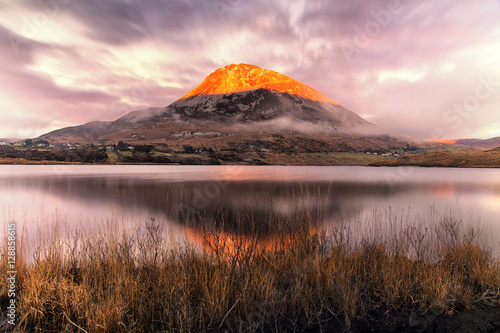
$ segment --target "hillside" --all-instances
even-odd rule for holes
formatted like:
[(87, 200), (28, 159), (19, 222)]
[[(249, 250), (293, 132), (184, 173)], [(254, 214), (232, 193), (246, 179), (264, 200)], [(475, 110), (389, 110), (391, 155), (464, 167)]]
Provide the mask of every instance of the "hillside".
[(491, 150), (479, 152), (463, 153), (455, 153), (436, 151), (431, 151), (420, 154), (404, 156), (396, 159), (392, 159), (384, 161), (379, 161), (371, 164), (371, 166), (409, 166), (432, 167), (447, 167), (482, 168), (495, 168), (500, 167), (500, 147)]
[(454, 144), (457, 145), (467, 146), (476, 148), (481, 149), (493, 149), (497, 147), (500, 147), (500, 137), (494, 137), (496, 138), (484, 139), (462, 139), (456, 140)]

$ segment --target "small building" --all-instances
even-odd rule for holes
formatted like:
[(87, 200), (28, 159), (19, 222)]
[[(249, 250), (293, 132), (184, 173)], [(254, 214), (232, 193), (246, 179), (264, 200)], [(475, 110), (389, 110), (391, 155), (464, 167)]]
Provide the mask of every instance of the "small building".
[(0, 146), (3, 146), (7, 144), (5, 141), (0, 141)]

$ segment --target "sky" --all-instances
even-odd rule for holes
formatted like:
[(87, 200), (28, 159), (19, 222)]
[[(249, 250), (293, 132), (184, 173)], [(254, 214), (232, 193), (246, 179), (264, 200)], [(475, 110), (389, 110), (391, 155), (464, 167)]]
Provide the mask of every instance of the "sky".
[(0, 0), (0, 138), (32, 138), (62, 127), (77, 125), (96, 120), (105, 121), (114, 120), (129, 112), (155, 106), (167, 106), (199, 84), (214, 70), (232, 63), (246, 63), (281, 72), (315, 89), (394, 135), (406, 135), (418, 138), (486, 138), (500, 136), (500, 0), (442, 0), (438, 1), (382, 0), (276, 0), (272, 1), (238, 0)]

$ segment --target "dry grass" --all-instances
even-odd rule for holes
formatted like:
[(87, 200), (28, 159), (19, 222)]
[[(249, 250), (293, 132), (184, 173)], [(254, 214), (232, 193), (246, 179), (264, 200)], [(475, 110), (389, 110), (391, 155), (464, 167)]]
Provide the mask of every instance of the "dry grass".
[(443, 167), (482, 168), (496, 168), (500, 167), (500, 147), (495, 149), (486, 151), (462, 153), (455, 152), (433, 151), (429, 151), (422, 154), (408, 155), (395, 159), (391, 159), (383, 161), (378, 161), (371, 164), (373, 166), (390, 166), (394, 167), (401, 166)]
[[(274, 231), (271, 241), (254, 232), (243, 236), (222, 228), (207, 230), (198, 225), (194, 226), (204, 238), (205, 251), (181, 245), (172, 249), (164, 223), (152, 220), (129, 232), (108, 226), (107, 230), (86, 235), (76, 231), (69, 237), (55, 241), (39, 249), (29, 265), (26, 257), (18, 260), (18, 331), (156, 332), (241, 331), (277, 331), (349, 329), (377, 319), (380, 325), (395, 325), (411, 312), (451, 314), (460, 309), (469, 309), (479, 304), (498, 304), (500, 293), (500, 264), (485, 247), (481, 233), (448, 216), (441, 219), (431, 228), (400, 225), (390, 233), (379, 229), (362, 236), (348, 227), (339, 227), (326, 233), (317, 233), (314, 213), (293, 216)], [(1, 263), (0, 280), (5, 281), (5, 262)], [(0, 293), (3, 309), (7, 298), (3, 287)]]

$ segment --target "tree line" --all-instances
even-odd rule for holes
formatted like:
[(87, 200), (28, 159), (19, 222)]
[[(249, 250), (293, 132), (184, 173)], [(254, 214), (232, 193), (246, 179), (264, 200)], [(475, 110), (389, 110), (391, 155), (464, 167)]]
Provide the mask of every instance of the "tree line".
[(81, 149), (59, 149), (49, 150), (27, 149), (28, 150), (17, 149), (8, 146), (0, 147), (0, 158), (19, 158), (31, 161), (52, 161), (65, 162), (88, 163), (106, 163), (108, 156), (106, 152), (93, 150)]

